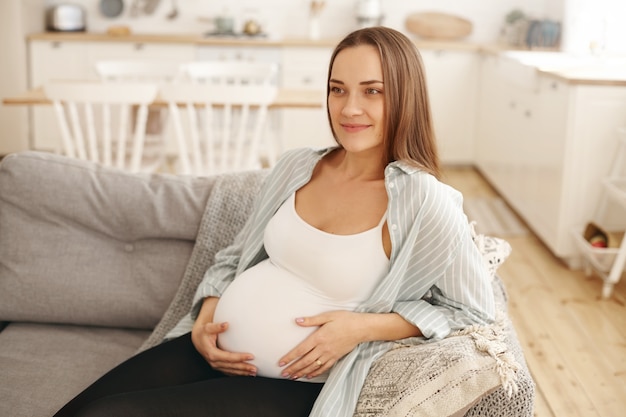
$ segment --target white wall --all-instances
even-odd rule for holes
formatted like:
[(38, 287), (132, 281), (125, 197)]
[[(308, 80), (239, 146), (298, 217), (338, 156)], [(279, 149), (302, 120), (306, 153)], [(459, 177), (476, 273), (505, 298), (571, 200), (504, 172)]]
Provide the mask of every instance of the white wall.
[[(239, 19), (239, 28), (246, 16), (254, 16), (258, 18), (272, 37), (305, 37), (307, 33), (310, 0), (264, 0), (261, 4), (260, 0), (178, 0), (179, 16), (174, 20), (167, 20), (165, 16), (172, 10), (172, 0), (160, 0), (159, 5), (152, 15), (134, 18), (130, 18), (130, 4), (135, 0), (125, 0), (126, 8), (120, 17), (112, 19), (104, 17), (99, 11), (99, 0), (73, 0), (85, 7), (89, 18), (88, 25), (90, 31), (103, 32), (111, 25), (128, 25), (136, 33), (193, 33), (200, 34), (212, 29), (211, 23), (199, 21), (199, 17), (208, 18), (227, 13)], [(404, 20), (409, 13), (421, 11), (442, 11), (456, 14), (469, 19), (474, 23), (474, 32), (468, 40), (480, 42), (494, 42), (497, 38), (505, 15), (514, 8), (519, 8), (531, 15), (540, 18), (545, 17), (560, 18), (558, 7), (547, 10), (546, 5), (554, 3), (562, 3), (563, 0), (439, 0), (435, 3), (431, 0), (381, 0), (382, 6), (385, 16), (384, 24), (400, 30), (404, 30)], [(356, 0), (326, 0), (326, 5), (321, 13), (320, 25), (323, 37), (340, 37), (356, 28), (355, 10)], [(45, 0), (48, 5), (72, 0)]]
[[(23, 35), (26, 25), (22, 18), (22, 6), (29, 5), (28, 1), (23, 2), (19, 0), (1, 0), (0, 5), (0, 63), (0, 97), (12, 96), (24, 92), (27, 87), (27, 63), (26, 44)], [(27, 125), (28, 110), (23, 107), (12, 107), (0, 105), (0, 155), (28, 148)]]
[(567, 51), (581, 53), (588, 53), (593, 47), (596, 53), (626, 53), (626, 27), (624, 23), (626, 19), (626, 0), (566, 0), (566, 12), (564, 18), (564, 23), (566, 30), (566, 35), (561, 49)]

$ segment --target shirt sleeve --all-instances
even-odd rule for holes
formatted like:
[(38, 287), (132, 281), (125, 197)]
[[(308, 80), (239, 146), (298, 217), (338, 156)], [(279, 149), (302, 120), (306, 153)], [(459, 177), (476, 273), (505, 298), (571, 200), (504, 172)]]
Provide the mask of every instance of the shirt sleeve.
[(434, 306), (438, 308), (446, 318), (452, 330), (458, 330), (473, 324), (486, 324), (492, 322), (495, 317), (495, 304), (492, 285), (492, 279), (483, 259), (482, 255), (473, 241), (469, 231), (461, 243), (458, 253), (450, 267), (446, 270), (443, 277), (431, 290), (425, 299)]
[(401, 315), (404, 319), (410, 322), (419, 328), (425, 338), (430, 339), (439, 339), (443, 338), (449, 334), (451, 330), (446, 314), (442, 309), (438, 308), (425, 300), (418, 300), (416, 301), (403, 301), (397, 302), (394, 306), (394, 311)]
[(481, 254), (472, 239), (471, 228), (462, 209), (462, 196), (445, 185), (430, 182), (412, 195), (420, 194), (419, 200), (415, 205), (419, 207), (411, 222), (405, 243), (408, 254), (400, 291), (392, 309), (418, 327), (426, 339), (440, 339), (447, 336), (451, 331), (461, 329), (473, 324), (484, 324), (493, 320), (495, 313), (495, 307), (491, 285), (491, 279)]

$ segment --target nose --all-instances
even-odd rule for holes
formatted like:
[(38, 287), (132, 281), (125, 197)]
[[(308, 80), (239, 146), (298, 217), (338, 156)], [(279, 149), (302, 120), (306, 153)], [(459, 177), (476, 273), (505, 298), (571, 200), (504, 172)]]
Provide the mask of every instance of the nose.
[(363, 112), (361, 103), (359, 98), (357, 94), (350, 93), (352, 94), (347, 94), (343, 107), (341, 112), (343, 116), (349, 117), (362, 114)]

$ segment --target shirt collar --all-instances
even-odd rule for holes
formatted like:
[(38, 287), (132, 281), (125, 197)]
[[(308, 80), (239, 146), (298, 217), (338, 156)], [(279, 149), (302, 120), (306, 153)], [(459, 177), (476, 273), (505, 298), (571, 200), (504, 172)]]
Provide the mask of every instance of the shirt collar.
[(418, 172), (422, 171), (420, 168), (402, 161), (394, 161), (389, 164), (388, 163), (387, 169), (392, 168), (397, 168), (403, 172), (410, 175)]
[[(410, 175), (421, 171), (420, 168), (402, 161), (393, 161), (386, 166), (385, 172), (389, 173), (396, 170), (391, 168), (397, 168), (403, 172)], [(338, 148), (338, 146), (332, 146), (330, 147), (324, 148), (317, 150), (318, 156), (318, 161), (326, 155), (332, 151)]]

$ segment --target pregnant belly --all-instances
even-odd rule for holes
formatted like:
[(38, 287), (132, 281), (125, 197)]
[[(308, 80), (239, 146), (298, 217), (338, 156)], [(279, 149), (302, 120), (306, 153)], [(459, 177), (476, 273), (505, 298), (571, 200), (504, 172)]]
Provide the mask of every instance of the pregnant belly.
[(294, 322), (297, 317), (316, 315), (323, 312), (338, 308), (318, 294), (302, 280), (278, 268), (267, 260), (246, 271), (233, 281), (219, 300), (214, 316), (214, 322), (229, 322), (229, 329), (218, 336), (218, 344), (221, 349), (232, 352), (252, 353), (255, 358), (252, 362), (258, 369), (258, 376), (281, 378), (282, 368), (278, 366), (279, 359), (301, 342), (317, 328), (301, 327)]

